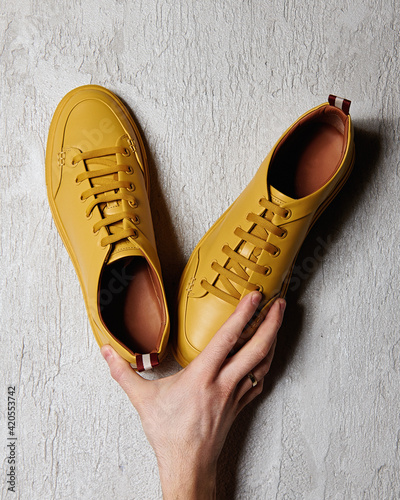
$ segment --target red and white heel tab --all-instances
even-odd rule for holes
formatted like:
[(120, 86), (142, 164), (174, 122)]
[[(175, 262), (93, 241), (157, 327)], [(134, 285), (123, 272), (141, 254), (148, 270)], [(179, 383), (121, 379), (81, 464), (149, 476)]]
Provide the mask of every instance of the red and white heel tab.
[(140, 354), (136, 355), (136, 366), (130, 365), (135, 369), (140, 372), (142, 371), (149, 370), (158, 365), (159, 365), (159, 361), (158, 354), (156, 353), (152, 353), (148, 354)]
[(351, 101), (343, 98), (341, 98), (331, 94), (328, 98), (328, 101), (330, 105), (336, 107), (340, 109), (347, 115), (349, 115)]

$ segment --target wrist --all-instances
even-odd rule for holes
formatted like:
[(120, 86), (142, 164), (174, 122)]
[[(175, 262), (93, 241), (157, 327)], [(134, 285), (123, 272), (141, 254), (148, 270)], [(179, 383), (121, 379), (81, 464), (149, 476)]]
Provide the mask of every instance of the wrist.
[(214, 500), (216, 497), (216, 465), (209, 465), (211, 464), (202, 465), (201, 462), (191, 463), (185, 460), (175, 462), (171, 456), (171, 460), (161, 465), (159, 461), (159, 466), (160, 478), (164, 500)]

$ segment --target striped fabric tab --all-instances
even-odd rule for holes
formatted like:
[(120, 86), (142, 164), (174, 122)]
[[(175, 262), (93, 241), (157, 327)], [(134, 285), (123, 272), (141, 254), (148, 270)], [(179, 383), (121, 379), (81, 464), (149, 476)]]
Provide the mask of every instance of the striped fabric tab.
[(158, 354), (156, 353), (150, 353), (148, 354), (140, 354), (136, 355), (136, 368), (138, 371), (142, 371), (149, 370), (158, 365), (159, 363)]
[(341, 98), (331, 94), (332, 95), (329, 95), (328, 101), (331, 106), (334, 106), (340, 109), (347, 115), (349, 114), (350, 107), (351, 103), (351, 101), (343, 98)]

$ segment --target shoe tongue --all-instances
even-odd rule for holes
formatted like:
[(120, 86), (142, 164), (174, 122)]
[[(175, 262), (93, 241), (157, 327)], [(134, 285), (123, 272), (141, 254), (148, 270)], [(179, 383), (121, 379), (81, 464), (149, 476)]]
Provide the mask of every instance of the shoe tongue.
[[(100, 170), (106, 168), (108, 163), (110, 165), (115, 164), (116, 160), (114, 154), (109, 156), (105, 156), (98, 159), (92, 159), (86, 160), (86, 165), (88, 170), (92, 171)], [(113, 201), (111, 202), (100, 203), (99, 207), (105, 215), (112, 215), (120, 211), (120, 201)], [(94, 178), (92, 182), (94, 186), (98, 186), (103, 184), (112, 182), (118, 179), (118, 173), (112, 173), (107, 175), (104, 175), (98, 178)], [(107, 195), (107, 192), (103, 193)]]
[[(239, 253), (246, 258), (256, 262), (262, 251), (260, 248), (256, 248), (253, 244), (248, 242), (244, 242), (238, 250)], [(282, 193), (278, 190), (272, 186), (270, 186), (270, 197), (272, 202), (280, 206), (294, 201), (294, 199)], [(256, 231), (260, 229), (255, 228)]]
[[(262, 251), (261, 248), (254, 247), (254, 245), (247, 242), (242, 244), (238, 251), (242, 255), (246, 258), (251, 260), (256, 263)], [(270, 198), (272, 202), (280, 206), (294, 201), (294, 199), (282, 193), (278, 190), (272, 186), (270, 186)], [(255, 230), (257, 231), (257, 227)]]
[[(135, 243), (128, 239), (124, 239), (113, 244), (111, 253), (106, 264), (110, 264), (125, 257), (145, 257), (142, 251)], [(110, 216), (120, 213), (122, 209), (121, 200), (115, 200), (115, 201), (100, 203), (99, 207), (104, 216)], [(109, 225), (108, 228), (111, 234), (115, 234), (131, 225), (128, 221), (124, 220)], [(114, 173), (113, 174), (105, 175), (99, 178), (100, 182), (95, 179), (93, 181), (94, 186), (113, 181), (118, 180), (118, 174)], [(86, 162), (89, 170), (96, 170), (105, 168), (104, 162), (95, 159)], [(116, 160), (114, 155), (102, 157), (101, 160), (112, 161), (114, 164)]]
[[(236, 251), (244, 257), (256, 263), (262, 252), (262, 248), (256, 247), (251, 243), (244, 241)], [(270, 200), (277, 205), (281, 206), (292, 202), (296, 200), (282, 193), (277, 189), (270, 185)], [(265, 237), (264, 230), (257, 226), (255, 226), (250, 232), (258, 236)], [(237, 286), (238, 291), (242, 294), (244, 290), (241, 286)], [(262, 234), (257, 234), (258, 231)]]
[(107, 262), (107, 265), (111, 264), (119, 260), (124, 258), (135, 257), (144, 257), (142, 250), (133, 243), (132, 243), (127, 240), (119, 242), (113, 245), (113, 249)]
[[(136, 257), (138, 256), (143, 257), (144, 255), (142, 251), (134, 241), (126, 238), (113, 244), (111, 253), (107, 263), (110, 264), (122, 258), (129, 257)], [(119, 213), (121, 210), (121, 201), (107, 202), (102, 210), (104, 215), (111, 215)], [(115, 234), (129, 227), (133, 226), (133, 224), (125, 219), (110, 225), (108, 227), (110, 234)]]
[(278, 190), (272, 186), (270, 186), (270, 191), (271, 201), (281, 206), (281, 205), (295, 201), (294, 199), (282, 193)]

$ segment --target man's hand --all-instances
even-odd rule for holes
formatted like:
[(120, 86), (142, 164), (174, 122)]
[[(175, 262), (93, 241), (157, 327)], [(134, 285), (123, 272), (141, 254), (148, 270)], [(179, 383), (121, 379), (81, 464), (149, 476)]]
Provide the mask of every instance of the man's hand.
[[(285, 305), (283, 298), (276, 301), (252, 338), (234, 356), (228, 356), (260, 302), (262, 296), (258, 291), (244, 297), (231, 316), (215, 335), (202, 353), (185, 368), (172, 376), (157, 380), (145, 380), (131, 368), (130, 364), (122, 358), (108, 345), (102, 347), (101, 351), (109, 366), (111, 374), (126, 393), (139, 414), (146, 435), (157, 456), (164, 499), (206, 499), (215, 498), (216, 471), (217, 461), (229, 430), (238, 413), (262, 391), (264, 377), (268, 372), (273, 358), (277, 334), (282, 322)], [(251, 371), (257, 383), (254, 387), (249, 375)]]

